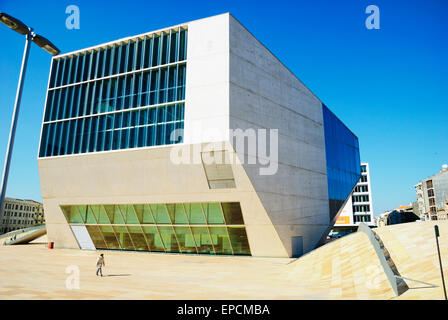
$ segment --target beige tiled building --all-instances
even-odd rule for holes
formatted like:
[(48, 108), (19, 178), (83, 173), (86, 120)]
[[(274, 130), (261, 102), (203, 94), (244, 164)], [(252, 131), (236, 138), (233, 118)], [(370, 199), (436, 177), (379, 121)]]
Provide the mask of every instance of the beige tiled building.
[(5, 198), (4, 209), (0, 216), (0, 234), (8, 232), (15, 230), (34, 226), (37, 217), (37, 221), (42, 221), (44, 216), (43, 211), (43, 206), (41, 203), (31, 200), (26, 200), (10, 198)]

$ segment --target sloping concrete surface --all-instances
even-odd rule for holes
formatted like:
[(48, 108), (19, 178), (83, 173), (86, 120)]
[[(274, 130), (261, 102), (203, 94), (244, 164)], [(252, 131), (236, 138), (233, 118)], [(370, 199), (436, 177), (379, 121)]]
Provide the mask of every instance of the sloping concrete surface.
[[(48, 249), (45, 236), (26, 245), (0, 247), (0, 299), (443, 299), (434, 235), (433, 222), (421, 222), (374, 229), (382, 239), (401, 275), (405, 277), (436, 285), (436, 287), (424, 288), (424, 284), (406, 280), (410, 289), (399, 297), (395, 296), (367, 236), (361, 232), (344, 237), (319, 248), (298, 259), (182, 255), (132, 252), (104, 251), (106, 263), (103, 278), (95, 276), (95, 266), (99, 251), (84, 251), (72, 249)], [(441, 250), (446, 274), (448, 274), (448, 222), (439, 221)], [(76, 273), (72, 270), (79, 270), (79, 290), (73, 280)]]

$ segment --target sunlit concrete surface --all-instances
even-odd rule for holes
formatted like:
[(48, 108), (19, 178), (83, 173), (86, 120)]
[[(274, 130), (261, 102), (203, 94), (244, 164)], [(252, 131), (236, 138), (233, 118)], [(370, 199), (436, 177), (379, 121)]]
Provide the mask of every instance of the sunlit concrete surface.
[[(298, 259), (209, 256), (162, 254), (130, 252), (104, 251), (106, 262), (103, 278), (95, 276), (96, 259), (100, 252), (69, 249), (47, 249), (46, 237), (36, 240), (30, 245), (0, 246), (0, 299), (443, 299), (443, 294), (432, 222), (406, 224), (376, 229), (402, 276), (433, 284), (437, 287), (429, 287), (421, 283), (406, 281), (410, 289), (399, 297), (395, 296), (387, 280), (377, 257), (366, 235), (359, 232), (332, 242)], [(448, 275), (448, 222), (438, 221), (441, 233), (440, 242), (446, 275)], [(66, 273), (66, 267), (77, 266), (80, 272), (79, 288), (68, 289), (66, 283), (72, 274)]]
[(437, 286), (436, 289), (422, 283), (405, 280), (410, 289), (403, 296), (403, 298), (410, 299), (444, 299), (441, 277), (440, 267), (435, 237), (434, 225), (438, 225), (440, 232), (439, 242), (445, 279), (445, 283), (448, 291), (448, 221), (431, 221), (426, 222), (416, 222), (412, 223), (395, 225), (376, 229), (377, 233), (383, 241), (400, 273), (404, 277), (425, 282)]

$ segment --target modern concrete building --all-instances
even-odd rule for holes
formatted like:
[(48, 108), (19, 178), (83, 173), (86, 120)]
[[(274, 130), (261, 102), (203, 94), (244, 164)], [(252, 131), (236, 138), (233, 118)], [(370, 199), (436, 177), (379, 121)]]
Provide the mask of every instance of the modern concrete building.
[(333, 234), (344, 234), (356, 231), (360, 223), (362, 222), (372, 227), (376, 225), (373, 216), (373, 211), (372, 196), (370, 180), (370, 169), (368, 163), (361, 163), (361, 177), (348, 200), (337, 219), (334, 227), (332, 231)]
[(414, 186), (416, 190), (418, 206), (421, 220), (439, 220), (438, 211), (442, 212), (440, 218), (444, 219), (445, 215), (444, 210), (445, 202), (448, 198), (448, 165), (444, 164), (440, 172), (420, 182)]
[(31, 200), (26, 200), (10, 198), (5, 198), (4, 209), (1, 214), (0, 227), (0, 234), (6, 233), (12, 231), (24, 228), (32, 227), (35, 223), (34, 219), (39, 209), (43, 205), (38, 202)]
[(38, 162), (49, 242), (54, 240), (56, 248), (107, 249), (281, 257), (295, 257), (311, 250), (325, 239), (342, 207), (360, 176), (358, 139), (299, 79), (230, 14), (223, 14), (53, 57), (48, 87)]

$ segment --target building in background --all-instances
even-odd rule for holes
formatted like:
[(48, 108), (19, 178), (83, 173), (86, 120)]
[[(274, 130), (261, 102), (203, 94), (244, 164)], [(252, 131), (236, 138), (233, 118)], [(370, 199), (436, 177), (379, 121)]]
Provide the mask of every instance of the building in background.
[(372, 227), (376, 225), (373, 216), (372, 194), (370, 180), (370, 171), (368, 163), (361, 163), (361, 177), (351, 195), (348, 199), (336, 221), (331, 233), (332, 234), (342, 235), (356, 231), (358, 226), (362, 222)]
[[(59, 248), (135, 250), (161, 252), (265, 256), (270, 257), (296, 257), (313, 249), (324, 241), (345, 201), (360, 177), (360, 168), (358, 139), (313, 93), (265, 47), (230, 14), (223, 14), (53, 57), (48, 87), (38, 162), (48, 237)], [(251, 141), (247, 150), (238, 148), (239, 137)]]
[(414, 187), (416, 190), (418, 206), (421, 221), (422, 220), (437, 220), (444, 219), (445, 215), (444, 206), (448, 196), (448, 165), (444, 164), (440, 172), (418, 183)]
[(420, 220), (417, 203), (415, 202), (408, 205), (402, 205), (398, 207), (393, 210), (387, 211), (378, 216), (376, 220), (376, 226), (379, 227), (390, 225), (405, 223), (412, 222)]
[(35, 202), (37, 205), (36, 212), (35, 210), (34, 217), (34, 225), (40, 225), (45, 224), (44, 208), (42, 203), (33, 201), (34, 200), (29, 200)]
[(31, 200), (25, 200), (10, 198), (5, 198), (4, 209), (1, 215), (0, 228), (0, 234), (6, 233), (15, 230), (31, 227), (35, 225), (35, 216), (42, 211), (42, 218), (43, 216), (43, 207), (41, 203)]

